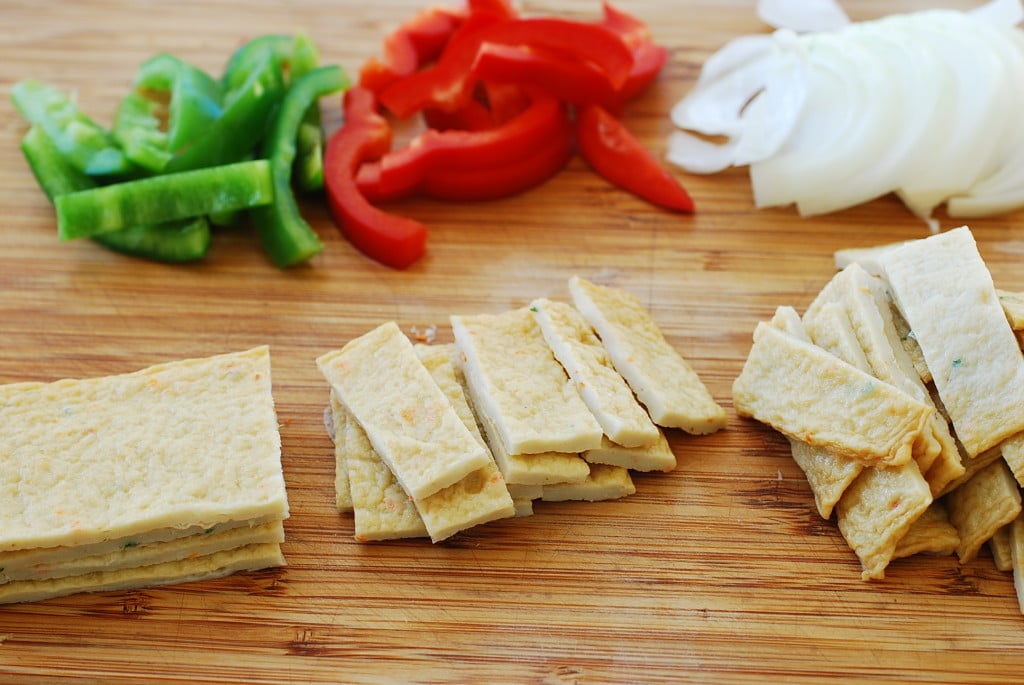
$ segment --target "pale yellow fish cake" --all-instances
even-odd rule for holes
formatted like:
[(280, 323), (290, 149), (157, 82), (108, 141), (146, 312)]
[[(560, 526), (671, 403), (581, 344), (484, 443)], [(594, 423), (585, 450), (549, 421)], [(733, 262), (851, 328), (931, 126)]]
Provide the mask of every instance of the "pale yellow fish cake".
[(871, 376), (815, 346), (788, 335), (763, 322), (757, 326), (752, 347), (741, 373), (733, 385), (734, 403), (739, 416), (750, 416), (793, 438), (829, 449), (838, 456), (854, 459), (865, 464), (901, 465), (910, 460), (913, 446), (934, 410), (892, 386)]
[(964, 464), (964, 473), (948, 483), (939, 495), (941, 496), (946, 495), (970, 480), (976, 474), (994, 462), (1001, 459), (1001, 448), (997, 446), (986, 451), (972, 458), (965, 459)]
[(872, 275), (881, 275), (882, 269), (880, 262), (881, 256), (906, 244), (911, 241), (901, 241), (887, 244), (857, 248), (847, 248), (839, 250), (834, 253), (834, 262), (836, 270), (842, 270), (855, 262)]
[(540, 484), (509, 484), (507, 487), (514, 501), (519, 500), (527, 499), (531, 500), (540, 498), (544, 487)]
[[(468, 528), (499, 519), (514, 516), (515, 510), (514, 503), (503, 478), (488, 450), (489, 463), (458, 482), (422, 500), (414, 501), (433, 542), (438, 542)], [(414, 349), (438, 386), (447, 397), (464, 423), (480, 444), (486, 446), (461, 385), (456, 376), (452, 359), (452, 345), (430, 345), (416, 344)]]
[(629, 447), (635, 447), (654, 444), (658, 439), (659, 432), (644, 408), (638, 403), (629, 386), (615, 368), (604, 347), (587, 322), (575, 308), (565, 303), (540, 298), (533, 301), (529, 307), (555, 357), (575, 384), (580, 395), (599, 423), (606, 437), (618, 444)]
[(1011, 537), (1012, 523), (998, 529), (993, 535), (988, 544), (995, 565), (998, 570), (1006, 572), (1013, 572), (1012, 547), (1012, 541)]
[(330, 418), (328, 429), (334, 444), (335, 460), (335, 503), (339, 512), (351, 512), (353, 507), (349, 483), (345, 439), (348, 414), (335, 393), (331, 390), (327, 414)]
[(102, 571), (54, 579), (20, 581), (0, 585), (0, 603), (30, 602), (84, 592), (111, 591), (185, 583), (224, 577), (239, 572), (256, 570), (286, 565), (278, 543), (263, 543), (244, 546), (194, 558), (110, 571)]
[(771, 325), (781, 331), (798, 338), (806, 342), (811, 342), (811, 339), (807, 332), (801, 317), (797, 311), (792, 306), (778, 306), (770, 322)]
[(1000, 459), (976, 473), (971, 479), (948, 494), (945, 499), (951, 522), (956, 528), (960, 537), (957, 553), (962, 563), (970, 562), (977, 554), (979, 550), (1001, 527), (1010, 523), (1021, 513), (1021, 497), (1019, 487), (1005, 462)]
[(572, 483), (557, 483), (543, 486), (542, 501), (552, 502), (567, 501), (573, 500), (593, 502), (621, 498), (635, 493), (636, 489), (628, 470), (622, 467), (603, 464), (592, 464), (588, 478), (584, 482)]
[[(586, 479), (590, 471), (588, 463), (577, 454), (553, 452), (519, 455), (508, 454), (498, 431), (483, 414), (476, 412), (483, 428), (483, 433), (496, 463), (505, 480), (507, 487), (522, 486), (538, 486), (551, 483), (570, 482), (580, 482)], [(476, 406), (473, 391), (471, 387), (468, 398), (472, 406)]]
[(1019, 517), (1012, 522), (1010, 530), (1011, 552), (1011, 556), (1013, 571), (1014, 584), (1020, 610), (1024, 614), (1024, 519)]
[[(858, 264), (853, 263), (834, 276), (821, 292), (808, 312), (809, 317), (816, 306), (826, 301), (838, 303), (843, 309), (847, 320), (869, 366), (869, 373), (927, 404), (931, 404), (930, 394), (902, 343), (891, 314), (891, 301), (880, 278), (871, 275)], [(963, 471), (959, 451), (945, 419), (936, 412), (914, 446), (914, 457), (935, 494)], [(936, 461), (943, 462), (936, 468)]]
[(817, 511), (823, 519), (829, 519), (836, 504), (865, 467), (861, 463), (848, 458), (840, 457), (829, 451), (817, 446), (813, 446), (801, 441), (789, 438), (792, 457), (803, 472), (814, 497)]
[(532, 516), (534, 512), (533, 505), (533, 499), (525, 498), (527, 499), (514, 499), (513, 501), (515, 509), (515, 517), (517, 518), (529, 516)]
[(526, 307), (496, 315), (450, 316), (460, 366), (471, 393), (475, 410), (498, 431), (493, 437), (502, 441), (505, 452), (512, 455), (551, 452), (573, 453), (599, 446), (603, 431), (563, 368), (555, 358), (531, 312)]
[(581, 456), (590, 464), (603, 464), (619, 466), (636, 471), (644, 472), (657, 471), (666, 472), (674, 470), (677, 465), (676, 457), (664, 433), (659, 430), (659, 440), (653, 444), (639, 447), (626, 447), (616, 444), (605, 438), (600, 448), (583, 452)]
[(846, 491), (836, 506), (838, 526), (844, 538), (862, 563), (862, 580), (875, 580), (884, 578), (886, 568), (894, 556), (898, 544), (933, 501), (929, 487), (915, 462), (911, 461), (899, 467), (886, 469), (866, 468)]
[[(869, 371), (870, 367), (852, 330), (844, 309), (838, 304), (828, 301), (817, 301), (798, 321), (784, 311), (781, 318), (778, 310), (772, 321), (774, 326), (805, 342), (811, 342), (839, 358), (865, 371)], [(804, 473), (815, 499), (816, 509), (823, 519), (829, 519), (835, 506), (848, 486), (857, 478), (864, 466), (860, 462), (837, 455), (824, 447), (789, 438), (792, 457)], [(784, 320), (785, 328), (779, 325)]]
[(1013, 330), (1018, 331), (1024, 330), (1024, 293), (1012, 292), (996, 288), (996, 291), (998, 299), (1010, 326)]
[(350, 417), (345, 423), (346, 429), (345, 441), (354, 521), (354, 538), (361, 542), (428, 536), (428, 532), (413, 501), (402, 487), (392, 472), (381, 459), (358, 422)]
[(915, 521), (897, 545), (893, 558), (902, 558), (918, 554), (924, 554), (936, 556), (948, 556), (955, 552), (959, 543), (959, 536), (955, 527), (950, 523), (947, 511), (941, 502), (935, 500)]
[(880, 260), (895, 302), (914, 332), (957, 436), (969, 456), (973, 456), (1024, 430), (1024, 357), (997, 297), (991, 276), (981, 257), (969, 228), (962, 227), (907, 244), (882, 256)]
[(890, 312), (902, 346), (913, 363), (916, 371), (923, 382), (927, 384), (932, 382), (931, 372), (928, 368), (921, 349), (916, 340), (915, 334), (911, 330), (909, 325), (894, 304), (890, 302)]
[(280, 438), (272, 394), (269, 347), (261, 346), (247, 351), (166, 363), (123, 375), (48, 383), (18, 383), (0, 387), (0, 550), (98, 544), (160, 531), (176, 538), (232, 520), (283, 519), (289, 514), (281, 463)]
[(648, 311), (636, 297), (624, 290), (597, 285), (574, 275), (569, 282), (569, 289), (575, 306), (597, 333), (615, 367), (647, 410), (655, 424), (666, 427), (677, 427), (694, 434), (708, 434), (723, 428), (727, 420), (726, 412), (714, 400), (711, 394), (697, 374), (684, 359), (668, 342)]
[(473, 436), (482, 446), (487, 447), (472, 409), (466, 397), (464, 382), (455, 362), (455, 347), (453, 343), (439, 344), (431, 344), (415, 343), (414, 348), (417, 355), (441, 390), (448, 398), (459, 417)]
[(1018, 433), (1004, 441), (999, 447), (1002, 456), (1018, 483), (1022, 487), (1024, 487), (1024, 433)]
[(219, 532), (201, 533), (168, 541), (141, 545), (126, 544), (120, 549), (100, 554), (84, 555), (53, 563), (21, 563), (30, 561), (30, 555), (24, 555), (14, 552), (5, 557), (0, 575), (0, 584), (22, 581), (52, 579), (98, 572), (108, 572), (194, 558), (249, 545), (268, 543), (280, 543), (284, 541), (283, 521), (278, 520), (254, 526), (240, 526)]
[(328, 383), (353, 417), (359, 422), (376, 451), (410, 496), (421, 499), (455, 483), (488, 463), (489, 457), (484, 447), (475, 439), (417, 356), (411, 343), (394, 322), (388, 322), (347, 343), (343, 348), (326, 353), (317, 359), (317, 364)]

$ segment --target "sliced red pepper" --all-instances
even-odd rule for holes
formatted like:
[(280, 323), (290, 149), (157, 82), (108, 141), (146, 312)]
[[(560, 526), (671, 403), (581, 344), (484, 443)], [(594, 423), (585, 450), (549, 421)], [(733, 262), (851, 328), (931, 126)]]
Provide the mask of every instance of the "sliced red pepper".
[(471, 70), (472, 75), (479, 80), (527, 85), (575, 105), (617, 103), (616, 88), (604, 71), (590, 62), (581, 62), (562, 52), (539, 47), (505, 45), (485, 42), (481, 45)]
[(668, 50), (653, 42), (649, 27), (637, 18), (616, 8), (606, 0), (603, 4), (604, 17), (601, 25), (618, 34), (631, 50), (633, 57), (633, 65), (625, 82), (618, 87), (619, 106), (645, 90), (658, 75), (668, 60)]
[(399, 78), (413, 74), (425, 64), (438, 57), (465, 18), (464, 12), (448, 7), (429, 7), (419, 12), (385, 37), (383, 43), (384, 59), (370, 58), (360, 72), (360, 85), (376, 92)]
[(472, 12), (449, 41), (435, 64), (385, 86), (378, 94), (380, 103), (397, 117), (404, 119), (428, 107), (450, 112), (458, 110), (472, 99), (474, 82), (468, 74), (488, 28), (505, 20), (501, 16), (487, 12)]
[(577, 110), (575, 124), (577, 146), (583, 158), (606, 180), (655, 204), (681, 212), (694, 212), (693, 200), (675, 177), (662, 166), (659, 162), (625, 127), (621, 122), (601, 107), (590, 105)]
[(515, 195), (540, 185), (561, 171), (573, 154), (571, 130), (567, 123), (565, 130), (547, 144), (521, 160), (507, 164), (483, 169), (443, 169), (429, 175), (424, 181), (421, 192), (438, 200), (462, 201), (491, 200)]
[[(462, 171), (492, 173), (498, 169), (536, 158), (539, 150), (558, 144), (568, 137), (570, 126), (567, 109), (561, 102), (553, 98), (537, 99), (526, 111), (504, 124), (484, 131), (444, 130), (429, 129), (412, 140), (408, 146), (385, 155), (376, 162), (362, 166), (357, 176), (357, 184), (367, 197), (375, 201), (393, 200), (413, 194), (428, 186), (432, 177)], [(496, 184), (486, 192), (492, 197), (515, 194), (523, 189), (523, 182), (515, 181), (507, 190)]]
[(598, 67), (607, 77), (614, 87), (619, 88), (629, 75), (633, 65), (633, 53), (620, 35), (606, 26), (553, 17), (533, 17), (499, 23), (489, 29), (486, 36), (486, 43), (557, 51), (576, 62), (587, 62)]
[(406, 268), (420, 258), (425, 250), (427, 231), (423, 224), (412, 219), (383, 212), (370, 204), (356, 187), (355, 174), (360, 164), (380, 157), (391, 148), (392, 133), (389, 124), (376, 110), (376, 99), (372, 91), (358, 86), (347, 90), (344, 97), (345, 123), (329, 140), (325, 153), (325, 186), (332, 213), (341, 230), (348, 240), (366, 255), (388, 266), (399, 269)]
[(467, 7), (471, 14), (489, 14), (502, 19), (514, 19), (519, 15), (511, 3), (507, 0), (467, 0)]

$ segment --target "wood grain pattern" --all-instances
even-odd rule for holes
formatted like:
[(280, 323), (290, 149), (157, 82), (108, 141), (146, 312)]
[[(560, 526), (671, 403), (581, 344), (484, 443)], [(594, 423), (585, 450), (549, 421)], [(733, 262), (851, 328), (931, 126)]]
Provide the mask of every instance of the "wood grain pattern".
[[(831, 275), (833, 250), (924, 236), (926, 228), (891, 198), (824, 218), (800, 220), (791, 210), (754, 211), (745, 171), (685, 179), (700, 208), (693, 218), (663, 213), (608, 186), (577, 159), (553, 181), (524, 195), (496, 202), (456, 205), (416, 199), (394, 204), (394, 210), (424, 220), (432, 231), (428, 257), (405, 273), (368, 263), (340, 238), (322, 204), (310, 200), (305, 211), (328, 247), (313, 265), (283, 273), (272, 268), (246, 227), (220, 232), (208, 259), (198, 266), (170, 267), (120, 257), (85, 241), (58, 245), (52, 212), (17, 151), (24, 127), (6, 97), (14, 81), (30, 75), (76, 91), (82, 107), (107, 123), (138, 62), (167, 50), (217, 73), (233, 48), (250, 35), (306, 28), (320, 45), (323, 59), (355, 72), (388, 30), (423, 4), (414, 0), (344, 1), (37, 2), (5, 0), (0, 9), (0, 382), (104, 375), (180, 358), (270, 344), (292, 515), (286, 524), (288, 568), (171, 588), (91, 595), (0, 608), (0, 682), (188, 682), (819, 682), (849, 677), (881, 682), (1013, 683), (1024, 668), (1024, 627), (1010, 577), (995, 570), (987, 554), (962, 567), (952, 558), (912, 558), (893, 563), (884, 582), (861, 583), (858, 564), (832, 523), (822, 521), (782, 438), (733, 414), (730, 395), (756, 323), (784, 303), (802, 310)], [(573, 273), (628, 288), (639, 296), (731, 415), (727, 430), (702, 439), (671, 433), (680, 468), (670, 474), (637, 475), (637, 494), (619, 502), (538, 504), (536, 516), (486, 525), (435, 547), (423, 541), (362, 545), (352, 541), (350, 519), (333, 511), (333, 456), (321, 419), (328, 394), (313, 359), (389, 318), (407, 330), (437, 324), (439, 339), (450, 341), (449, 314), (505, 311), (540, 296), (567, 299), (566, 281)], [(671, 130), (667, 109), (691, 87), (703, 59), (731, 37), (762, 30), (750, 0), (621, 0), (621, 6), (646, 20), (673, 55), (659, 83), (628, 109), (623, 120), (659, 155)], [(1024, 290), (1024, 214), (971, 223), (998, 285)], [(597, 17), (597, 0), (546, 0), (524, 2), (526, 11)], [(857, 19), (929, 5), (922, 0), (843, 2)], [(338, 125), (338, 102), (325, 102), (327, 122)]]

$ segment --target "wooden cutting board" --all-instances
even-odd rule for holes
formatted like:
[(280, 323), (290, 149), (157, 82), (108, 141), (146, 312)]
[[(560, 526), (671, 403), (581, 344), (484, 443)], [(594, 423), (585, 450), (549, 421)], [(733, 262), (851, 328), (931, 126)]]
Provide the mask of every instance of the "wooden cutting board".
[[(107, 124), (138, 63), (166, 50), (217, 73), (235, 46), (257, 34), (307, 29), (321, 48), (323, 62), (339, 63), (352, 73), (377, 50), (384, 34), (423, 5), (412, 0), (313, 2), (7, 2), (0, 17), (0, 382), (107, 375), (175, 359), (270, 345), (292, 516), (286, 523), (288, 568), (169, 588), (87, 595), (0, 608), (0, 681), (9, 682), (95, 681), (258, 682), (811, 682), (845, 678), (898, 682), (1014, 682), (1024, 670), (1024, 626), (1010, 575), (996, 571), (988, 553), (963, 566), (953, 558), (912, 558), (893, 563), (884, 581), (866, 583), (833, 522), (819, 520), (810, 494), (781, 437), (734, 414), (729, 389), (747, 353), (754, 325), (784, 303), (802, 310), (833, 272), (833, 250), (925, 236), (926, 228), (891, 197), (825, 218), (799, 219), (791, 209), (755, 211), (745, 171), (683, 179), (699, 205), (695, 217), (662, 212), (611, 187), (577, 159), (545, 186), (511, 199), (474, 205), (408, 200), (391, 209), (426, 222), (432, 230), (428, 257), (403, 273), (368, 262), (341, 239), (320, 200), (310, 199), (303, 208), (327, 247), (311, 265), (282, 273), (269, 264), (248, 228), (221, 231), (202, 265), (170, 267), (117, 256), (87, 241), (58, 244), (53, 215), (17, 150), (24, 127), (6, 97), (14, 81), (32, 76), (75, 91), (82, 108)], [(680, 465), (674, 473), (636, 476), (637, 494), (616, 502), (539, 504), (534, 516), (484, 525), (437, 546), (421, 540), (381, 544), (356, 544), (350, 518), (333, 510), (333, 454), (321, 421), (328, 394), (313, 358), (390, 319), (410, 333), (436, 326), (438, 341), (451, 340), (448, 315), (506, 311), (540, 296), (563, 299), (572, 273), (622, 287), (638, 295), (730, 414), (727, 430), (708, 437), (669, 436)], [(731, 37), (765, 30), (754, 15), (754, 0), (621, 0), (620, 6), (646, 20), (672, 57), (660, 80), (625, 112), (624, 121), (656, 154), (663, 154), (671, 127), (667, 111), (692, 86), (704, 58)], [(1024, 213), (971, 223), (983, 254), (1000, 287), (1024, 290)], [(583, 18), (599, 16), (598, 1), (526, 2), (527, 11)], [(925, 1), (843, 3), (857, 19), (926, 6)], [(324, 101), (327, 125), (337, 127), (339, 103)]]

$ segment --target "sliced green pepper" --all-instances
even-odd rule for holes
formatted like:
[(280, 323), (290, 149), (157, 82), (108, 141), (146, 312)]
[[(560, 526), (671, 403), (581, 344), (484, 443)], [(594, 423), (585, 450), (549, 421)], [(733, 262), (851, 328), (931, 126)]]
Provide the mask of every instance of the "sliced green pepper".
[[(294, 172), (296, 184), (301, 191), (310, 192), (321, 190), (324, 184), (323, 171), (323, 158), (324, 136), (322, 128), (319, 123), (311, 123), (308, 112), (299, 128), (297, 139), (297, 153)], [(315, 103), (309, 111), (316, 114), (319, 121), (319, 106)]]
[[(184, 262), (202, 258), (207, 252), (211, 243), (211, 234), (205, 217), (162, 224), (137, 226), (94, 236), (93, 240), (109, 249), (130, 255), (163, 262)], [(38, 127), (32, 127), (22, 140), (21, 149), (33, 173), (47, 197), (53, 202), (60, 196), (96, 187), (94, 180), (68, 163), (42, 129)]]
[(29, 79), (15, 84), (11, 91), (12, 101), (21, 114), (31, 125), (41, 127), (68, 161), (81, 172), (92, 175), (113, 175), (126, 174), (133, 171), (133, 165), (124, 155), (109, 132), (84, 114), (68, 96), (59, 90), (35, 80)]
[(276, 108), (285, 94), (285, 86), (280, 66), (275, 57), (268, 52), (240, 87), (224, 98), (224, 108), (220, 116), (209, 126), (204, 134), (170, 160), (165, 168), (166, 172), (175, 172), (233, 163), (246, 158), (264, 137), (268, 130)]
[(124, 150), (127, 157), (143, 168), (154, 173), (161, 172), (174, 155), (205, 134), (221, 113), (220, 102), (221, 94), (219, 82), (200, 69), (168, 54), (159, 54), (142, 63), (136, 74), (134, 90), (125, 97), (119, 106), (113, 129), (114, 137)]
[(274, 200), (274, 186), (268, 160), (255, 160), (209, 168), (156, 176), (104, 186), (58, 196), (55, 202), (58, 224), (58, 235), (63, 240), (97, 235), (135, 226), (165, 222), (269, 204)]
[(322, 250), (323, 245), (316, 233), (301, 216), (291, 186), (291, 180), (299, 130), (307, 111), (323, 96), (345, 90), (349, 81), (340, 66), (324, 66), (307, 73), (292, 85), (276, 116), (272, 132), (263, 144), (262, 155), (270, 160), (274, 184), (275, 200), (273, 204), (253, 209), (251, 216), (270, 258), (278, 267), (287, 267), (307, 260)]

